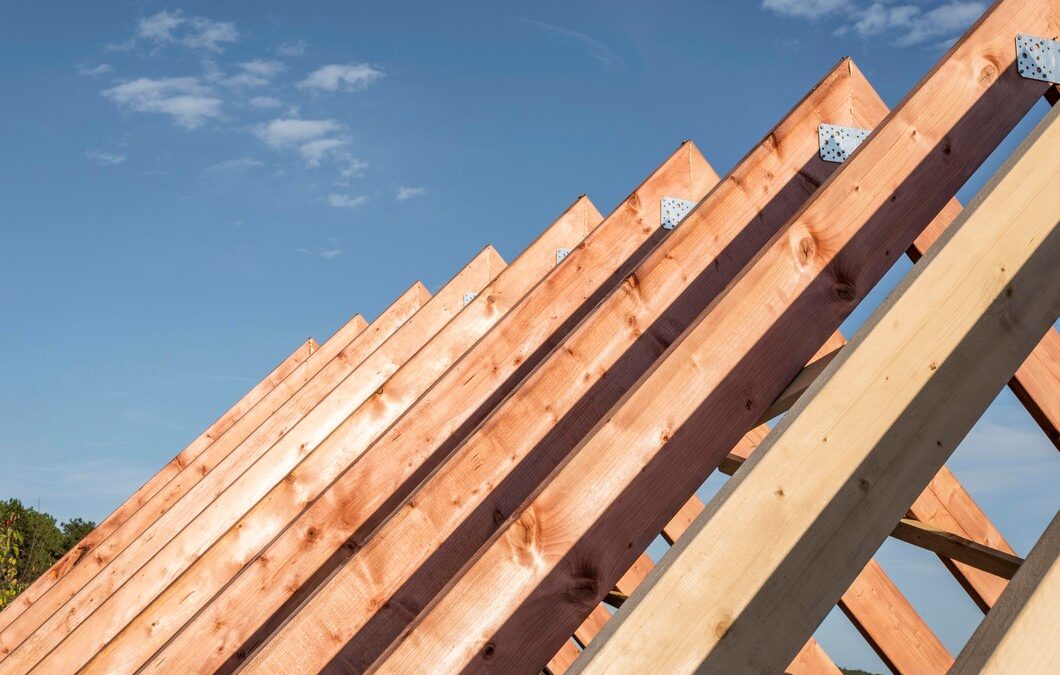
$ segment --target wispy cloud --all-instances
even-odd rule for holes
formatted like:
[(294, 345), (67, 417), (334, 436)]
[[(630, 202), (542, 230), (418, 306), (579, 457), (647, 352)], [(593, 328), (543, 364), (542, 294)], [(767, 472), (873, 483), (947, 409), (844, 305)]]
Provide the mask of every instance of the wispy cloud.
[(585, 48), (589, 56), (595, 60), (607, 71), (617, 71), (626, 69), (626, 63), (621, 57), (601, 41), (582, 32), (554, 25), (540, 20), (526, 18), (522, 21), (549, 35), (574, 42)]
[(309, 167), (318, 167), (324, 159), (349, 143), (342, 135), (344, 127), (333, 120), (309, 120), (297, 118), (273, 119), (257, 128), (256, 133), (261, 140), (272, 147), (280, 149), (297, 149), (300, 155)]
[(354, 196), (343, 194), (336, 194), (334, 193), (327, 196), (327, 203), (333, 207), (354, 209), (365, 205), (368, 201), (368, 197), (364, 195)]
[(225, 161), (214, 164), (207, 167), (206, 171), (214, 173), (233, 172), (245, 170), (265, 165), (262, 161), (252, 158), (244, 157)]
[(297, 85), (300, 88), (321, 91), (333, 92), (341, 90), (348, 91), (361, 90), (376, 82), (383, 77), (383, 72), (365, 62), (358, 64), (334, 64), (324, 66), (311, 73), (308, 77)]
[(886, 2), (856, 3), (850, 0), (763, 0), (763, 7), (782, 15), (814, 20), (833, 18), (842, 22), (833, 30), (836, 35), (854, 34), (861, 38), (887, 36), (894, 45), (904, 47), (927, 43), (946, 44), (975, 21), (985, 11), (986, 3), (978, 0), (944, 2), (928, 9), (922, 4)]
[(320, 256), (328, 260), (332, 260), (343, 252), (342, 249), (330, 249), (321, 251)]
[(404, 201), (416, 197), (422, 196), (426, 193), (426, 189), (422, 187), (410, 187), (402, 186), (397, 189), (396, 198), (399, 201)]
[(289, 41), (284, 42), (277, 46), (276, 51), (279, 54), (283, 56), (294, 57), (303, 55), (306, 51), (307, 45), (306, 40), (301, 40)]
[(220, 117), (222, 100), (213, 96), (211, 89), (203, 85), (195, 77), (153, 78), (141, 78), (101, 91), (104, 96), (112, 100), (119, 108), (130, 111), (169, 115), (177, 125), (189, 129), (194, 129), (209, 119)]
[(275, 109), (283, 106), (283, 102), (275, 98), (266, 96), (258, 96), (250, 99), (248, 103), (251, 107), (259, 109)]
[(849, 0), (764, 0), (762, 5), (766, 8), (781, 14), (798, 17), (814, 19), (848, 9), (850, 5)]
[(222, 45), (238, 42), (239, 34), (234, 23), (211, 20), (203, 17), (185, 16), (181, 10), (171, 12), (165, 10), (139, 20), (136, 34), (138, 38), (159, 45), (178, 44), (191, 49), (196, 49), (219, 53), (223, 51)]
[(104, 166), (110, 166), (119, 164), (125, 161), (126, 155), (112, 153), (96, 150), (89, 150), (85, 152), (85, 157), (90, 160)]
[(78, 74), (82, 76), (95, 77), (111, 72), (113, 67), (106, 63), (101, 63), (94, 66), (90, 66), (86, 64), (78, 64), (76, 68)]

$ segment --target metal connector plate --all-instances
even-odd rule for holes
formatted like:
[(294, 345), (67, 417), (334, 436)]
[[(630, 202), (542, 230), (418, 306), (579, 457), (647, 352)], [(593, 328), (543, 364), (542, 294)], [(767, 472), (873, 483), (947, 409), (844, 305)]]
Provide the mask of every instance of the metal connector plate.
[(823, 160), (836, 163), (842, 163), (850, 156), (871, 132), (865, 129), (825, 124), (820, 124), (819, 129), (819, 138), (820, 156)]
[(695, 206), (695, 202), (672, 197), (663, 197), (661, 201), (661, 219), (663, 228), (669, 230), (674, 229)]

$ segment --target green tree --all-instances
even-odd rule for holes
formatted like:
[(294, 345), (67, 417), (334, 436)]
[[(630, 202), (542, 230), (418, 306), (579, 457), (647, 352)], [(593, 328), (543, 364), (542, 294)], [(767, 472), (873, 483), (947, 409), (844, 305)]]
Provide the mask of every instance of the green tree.
[(0, 508), (0, 608), (4, 607), (12, 601), (22, 589), (18, 576), (18, 565), (21, 552), (22, 534), (16, 527), (17, 515)]
[(0, 532), (0, 607), (8, 604), (15, 595), (45, 572), (70, 549), (95, 527), (94, 523), (78, 518), (74, 518), (60, 524), (53, 516), (24, 506), (17, 498), (0, 502), (0, 523), (4, 524)]

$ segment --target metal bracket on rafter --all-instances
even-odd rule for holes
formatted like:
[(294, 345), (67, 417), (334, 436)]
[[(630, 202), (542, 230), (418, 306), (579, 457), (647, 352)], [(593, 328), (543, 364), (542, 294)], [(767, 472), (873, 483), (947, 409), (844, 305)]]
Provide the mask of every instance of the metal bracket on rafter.
[(568, 248), (560, 248), (556, 250), (556, 265), (560, 264), (570, 253), (572, 249)]
[(463, 295), (463, 306), (467, 306), (471, 302), (477, 297), (478, 293), (474, 292), (468, 292)]
[(825, 124), (820, 124), (819, 129), (819, 140), (820, 156), (823, 160), (836, 163), (842, 163), (850, 156), (871, 132), (865, 129)]
[(662, 228), (669, 230), (673, 230), (696, 205), (696, 202), (672, 197), (663, 197), (661, 201), (661, 216)]
[(1026, 78), (1052, 83), (1060, 83), (1060, 41), (1024, 34), (1020, 33), (1016, 38), (1017, 68), (1020, 75)]

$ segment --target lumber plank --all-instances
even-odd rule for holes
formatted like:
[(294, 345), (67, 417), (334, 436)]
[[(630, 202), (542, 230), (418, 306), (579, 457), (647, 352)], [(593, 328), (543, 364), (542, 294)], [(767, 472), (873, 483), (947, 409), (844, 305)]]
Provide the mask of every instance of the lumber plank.
[(892, 537), (935, 553), (942, 557), (958, 561), (1005, 579), (1011, 579), (1023, 562), (1021, 558), (977, 543), (950, 532), (936, 528), (913, 519), (903, 518), (891, 533)]
[(552, 657), (546, 666), (545, 671), (549, 675), (563, 675), (580, 655), (580, 651), (573, 641), (569, 639), (565, 642), (563, 647)]
[(1000, 599), (973, 634), (959, 656), (951, 672), (955, 675), (982, 673), (988, 675), (1008, 673), (1044, 673), (1060, 671), (1060, 641), (1056, 613), (1060, 603), (1060, 511), (1053, 519)]
[[(338, 429), (189, 568), (179, 580), (164, 591), (114, 638), (84, 670), (88, 672), (139, 668), (222, 589), (234, 591), (239, 601), (253, 600), (252, 610), (223, 612), (224, 635), (230, 639), (241, 634), (243, 641), (290, 596), (287, 587), (273, 587), (258, 576), (289, 565), (304, 565), (311, 551), (325, 549), (329, 540), (335, 545), (324, 554), (331, 555), (346, 541), (333, 536), (337, 529), (321, 521), (321, 527), (304, 529), (292, 521), (380, 435), (444, 374), (464, 353), (504, 317), (510, 308), (556, 266), (556, 250), (575, 246), (600, 217), (587, 198), (581, 197), (531, 244), (524, 253), (492, 280), (460, 314), (447, 324), (389, 378), (376, 399), (353, 412)], [(298, 545), (288, 558), (283, 557), (273, 539), (278, 535)], [(190, 653), (198, 669), (208, 666), (201, 656), (201, 644)], [(224, 662), (221, 653), (213, 649), (211, 658)], [(185, 666), (169, 663), (166, 668), (185, 670)], [(216, 623), (209, 625), (212, 635), (218, 634)], [(276, 597), (276, 604), (269, 608), (269, 597)], [(310, 578), (316, 570), (311, 570), (300, 579)], [(258, 564), (242, 569), (256, 560)]]
[[(246, 667), (252, 672), (278, 671), (291, 666), (291, 652), (325, 655), (353, 669), (363, 669), (385, 648), (522, 501), (665, 350), (707, 304), (837, 167), (818, 158), (817, 125), (826, 120), (846, 124), (873, 123), (852, 110), (850, 79), (861, 76), (851, 61), (843, 60), (752, 151), (629, 276), (456, 451), (275, 636)], [(568, 637), (594, 606), (593, 602), (567, 631)], [(534, 667), (545, 664), (547, 654)]]
[[(319, 348), (315, 340), (309, 338), (277, 366), (258, 384), (161, 469), (147, 480), (136, 492), (110, 514), (45, 572), (20, 593), (17, 599), (0, 612), (0, 630), (7, 626), (26, 608), (49, 589), (75, 565), (92, 552), (96, 545), (108, 536), (149, 500), (170, 480), (212, 443), (225, 433), (242, 417)], [(354, 327), (363, 331), (368, 322), (358, 313), (350, 320)]]
[[(1060, 312), (1060, 278), (1055, 273), (1060, 246), (1060, 110), (1053, 110), (1001, 169), (946, 234), (879, 309), (765, 443), (711, 504), (668, 560), (625, 605), (582, 659), (583, 672), (636, 671), (638, 663), (670, 672), (773, 671), (787, 662), (978, 419)], [(997, 34), (1012, 21), (993, 22), (1018, 3), (999, 2), (963, 43)], [(622, 646), (637, 636), (652, 636), (639, 652)]]
[[(364, 455), (293, 526), (295, 533), (309, 527), (338, 535), (330, 545), (336, 548), (349, 539), (343, 557), (354, 554), (374, 527), (417, 483), (421, 476), (451, 452), (456, 443), (477, 426), (485, 416), (611, 289), (622, 283), (636, 263), (667, 233), (661, 227), (660, 199), (664, 196), (691, 198), (704, 195), (718, 177), (691, 143), (685, 143), (550, 273), (399, 422)], [(318, 565), (332, 553), (326, 548), (307, 551), (298, 538), (280, 544), (289, 552), (278, 556), (284, 561), (293, 555), (293, 572), (284, 569), (268, 585), (282, 590), (290, 586), (288, 579), (301, 579), (297, 566)], [(312, 647), (313, 658), (331, 658), (341, 643), (333, 641), (330, 647)], [(231, 608), (221, 612), (216, 601), (207, 611), (231, 616)], [(244, 598), (225, 590), (232, 602), (245, 603)], [(263, 600), (259, 594), (249, 608), (258, 607)], [(231, 647), (215, 645), (211, 636), (211, 649)], [(296, 667), (309, 667), (306, 659)]]
[[(318, 398), (314, 380), (281, 409), (308, 410), (284, 435), (249, 462), (242, 463), (236, 479), (211, 500), (191, 501), (192, 518), (174, 508), (153, 524), (149, 531), (126, 548), (105, 570), (90, 581), (62, 608), (0, 662), (0, 670), (32, 664), (46, 655), (58, 670), (77, 669), (69, 664), (90, 657), (97, 649), (84, 646), (105, 643), (115, 632), (200, 555), (319, 444), (361, 403), (372, 398), (389, 377), (463, 307), (464, 293), (480, 291), (505, 265), (499, 255), (490, 245), (480, 253), (323, 398)], [(187, 500), (210, 484), (218, 470), (210, 472), (183, 499)], [(188, 523), (181, 529), (172, 528), (174, 521)], [(163, 538), (158, 532), (176, 529)], [(144, 548), (158, 552), (145, 555)], [(299, 485), (291, 480), (292, 489)]]
[(1047, 3), (1003, 1), (992, 8), (970, 37), (960, 42), (873, 133), (666, 354), (535, 494), (517, 511), (375, 667), (381, 672), (401, 671), (415, 663), (432, 662), (441, 670), (532, 669), (544, 663), (640, 551), (756, 420), (924, 227), (944, 209), (956, 192), (1044, 92), (1044, 85), (1016, 75), (1010, 26), (1047, 35), (1055, 29)]
[[(930, 526), (957, 534), (979, 544), (1012, 555), (1016, 553), (948, 468), (944, 466), (931, 481), (925, 491), (914, 501), (909, 512), (912, 517)], [(1007, 585), (1006, 580), (960, 561), (942, 558), (943, 562), (973, 600), (984, 612), (993, 606)]]
[(418, 311), (431, 295), (421, 283), (416, 282), (392, 304), (364, 331), (356, 318), (343, 326), (329, 340), (200, 454), (96, 546), (92, 554), (56, 583), (0, 632), (0, 659), (11, 651), (121, 555), (136, 544), (135, 555), (142, 564), (233, 480), (252, 458), (265, 451), (278, 439), (309, 409), (317, 394), (335, 386), (402, 325)]

